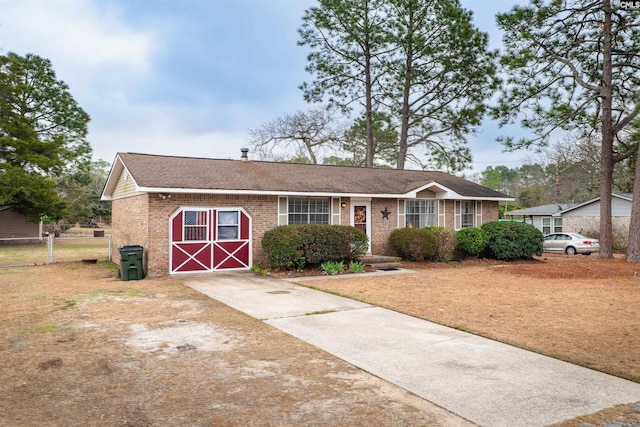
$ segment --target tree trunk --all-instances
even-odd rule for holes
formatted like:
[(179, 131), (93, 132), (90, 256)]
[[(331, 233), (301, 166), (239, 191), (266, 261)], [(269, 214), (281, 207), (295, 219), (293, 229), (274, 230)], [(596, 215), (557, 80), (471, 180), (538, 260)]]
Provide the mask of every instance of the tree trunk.
[(560, 156), (556, 157), (555, 172), (555, 182), (554, 203), (559, 205), (560, 201), (560, 185), (561, 181), (560, 176)]
[(627, 262), (640, 263), (640, 143), (638, 149), (638, 156), (636, 160), (636, 165), (633, 190), (631, 216), (630, 218), (627, 251)]
[[(374, 143), (373, 120), (372, 90), (371, 67), (371, 43), (369, 38), (370, 30), (366, 30), (365, 35), (364, 51), (365, 57), (365, 101), (366, 139), (367, 143), (366, 156), (366, 167), (371, 168), (374, 166)], [(366, 7), (365, 24), (365, 28), (369, 29), (369, 5), (367, 1)]]
[[(405, 62), (405, 74), (403, 92), (403, 98), (401, 112), (401, 124), (399, 141), (397, 165), (397, 169), (404, 169), (408, 152), (408, 139), (410, 112), (410, 97), (412, 66), (413, 59), (412, 40), (413, 33), (411, 29), (406, 37), (407, 37), (406, 55)], [(409, 27), (413, 29), (413, 21), (411, 16)]]
[(599, 258), (613, 258), (613, 235), (611, 213), (611, 194), (613, 174), (613, 137), (612, 114), (612, 55), (611, 32), (612, 25), (610, 0), (603, 0), (604, 12), (605, 12), (603, 26), (603, 70), (601, 88), (602, 112), (602, 137), (601, 160), (600, 205), (600, 249)]

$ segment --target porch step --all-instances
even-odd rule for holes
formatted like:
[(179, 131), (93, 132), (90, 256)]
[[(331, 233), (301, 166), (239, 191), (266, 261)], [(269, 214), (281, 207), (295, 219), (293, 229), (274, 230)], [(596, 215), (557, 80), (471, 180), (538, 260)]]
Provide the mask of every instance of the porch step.
[(397, 269), (402, 268), (401, 259), (400, 257), (387, 256), (375, 255), (367, 255), (359, 258), (360, 262), (367, 266), (373, 267), (373, 268), (381, 270), (390, 269)]

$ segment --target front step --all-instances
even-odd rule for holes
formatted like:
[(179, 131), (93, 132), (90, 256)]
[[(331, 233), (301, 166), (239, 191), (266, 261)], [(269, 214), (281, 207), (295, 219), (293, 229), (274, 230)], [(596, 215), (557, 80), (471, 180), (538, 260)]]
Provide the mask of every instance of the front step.
[(369, 266), (376, 269), (381, 270), (397, 269), (402, 268), (401, 259), (400, 257), (387, 256), (373, 255), (367, 255), (359, 258), (360, 262), (362, 262), (365, 266)]

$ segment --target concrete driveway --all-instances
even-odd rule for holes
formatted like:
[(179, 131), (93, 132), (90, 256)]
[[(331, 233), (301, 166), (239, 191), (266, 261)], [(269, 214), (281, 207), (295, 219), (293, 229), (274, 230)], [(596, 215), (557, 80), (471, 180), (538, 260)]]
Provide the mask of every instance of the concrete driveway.
[(544, 426), (620, 404), (640, 401), (640, 384), (622, 379), (392, 311), (334, 295), (314, 290), (285, 281), (261, 276), (251, 272), (219, 273), (179, 276), (180, 280), (189, 287), (322, 349), (362, 369), (416, 394), (481, 426)]

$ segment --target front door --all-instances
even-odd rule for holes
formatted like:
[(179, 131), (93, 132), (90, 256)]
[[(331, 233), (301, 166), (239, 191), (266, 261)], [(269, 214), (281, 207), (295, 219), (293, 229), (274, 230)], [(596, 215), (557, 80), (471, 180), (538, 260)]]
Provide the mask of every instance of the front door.
[(351, 218), (351, 225), (365, 232), (368, 238), (369, 242), (367, 253), (370, 253), (371, 243), (371, 230), (370, 217), (371, 205), (369, 201), (362, 201), (352, 200), (351, 211), (352, 211)]

